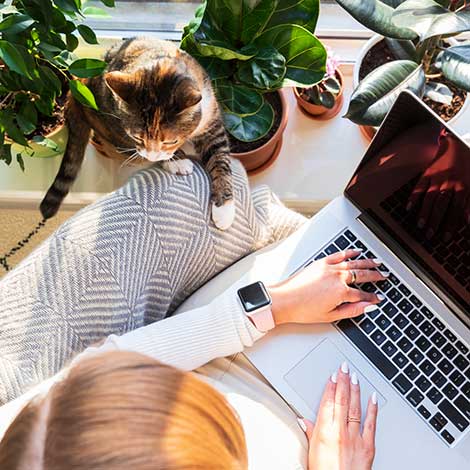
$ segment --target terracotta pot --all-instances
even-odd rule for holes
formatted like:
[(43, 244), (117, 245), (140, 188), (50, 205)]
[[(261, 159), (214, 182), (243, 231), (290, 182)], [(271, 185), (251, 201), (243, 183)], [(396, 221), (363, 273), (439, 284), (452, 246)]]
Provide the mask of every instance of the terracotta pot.
[(293, 91), (297, 101), (297, 103), (301, 110), (306, 113), (310, 117), (320, 120), (326, 120), (331, 119), (337, 115), (341, 111), (344, 98), (343, 97), (343, 85), (344, 81), (342, 73), (338, 69), (335, 74), (341, 85), (341, 89), (336, 99), (335, 104), (333, 108), (329, 109), (321, 105), (317, 105), (310, 102), (303, 98), (299, 92), (299, 88), (295, 87), (294, 86)]
[[(359, 53), (358, 57), (354, 65), (353, 74), (353, 89), (355, 90), (359, 84), (360, 80), (359, 77), (359, 73), (361, 68), (362, 62), (369, 50), (385, 38), (381, 35), (375, 34), (367, 41), (361, 49)], [(379, 127), (359, 125), (361, 132), (367, 140), (371, 140), (375, 135)], [(464, 104), (459, 112), (451, 119), (446, 123), (451, 126), (456, 123), (454, 122), (465, 112), (467, 108), (470, 104), (470, 101), (467, 94)]]
[(285, 96), (285, 92), (283, 90), (278, 91), (281, 101), (282, 109), (282, 113), (280, 125), (269, 141), (268, 141), (261, 146), (250, 151), (239, 153), (232, 152), (231, 155), (241, 161), (247, 171), (250, 175), (256, 174), (264, 170), (273, 164), (279, 154), (282, 144), (283, 133), (287, 124), (288, 106)]

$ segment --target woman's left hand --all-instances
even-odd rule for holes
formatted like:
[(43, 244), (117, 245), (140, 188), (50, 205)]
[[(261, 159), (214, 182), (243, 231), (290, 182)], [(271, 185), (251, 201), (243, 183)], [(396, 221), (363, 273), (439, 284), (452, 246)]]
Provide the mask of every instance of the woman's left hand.
[(375, 269), (382, 263), (376, 260), (370, 259), (354, 260), (361, 253), (354, 249), (336, 253), (314, 262), (280, 284), (267, 287), (273, 301), (272, 306), (273, 316), (276, 324), (289, 323), (323, 323), (360, 315), (367, 309), (372, 310), (376, 304), (382, 301), (384, 297), (362, 291), (349, 285), (383, 280), (387, 277)]

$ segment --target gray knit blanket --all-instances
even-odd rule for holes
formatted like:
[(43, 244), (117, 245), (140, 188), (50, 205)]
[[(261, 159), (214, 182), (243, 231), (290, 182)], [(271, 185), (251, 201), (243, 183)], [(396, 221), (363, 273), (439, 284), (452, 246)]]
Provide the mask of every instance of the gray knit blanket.
[(121, 334), (169, 316), (185, 298), (222, 270), (250, 252), (286, 237), (305, 221), (303, 217), (285, 208), (266, 186), (251, 191), (243, 167), (236, 160), (232, 164), (236, 205), (236, 220), (228, 231), (219, 231), (210, 220), (210, 182), (203, 168), (196, 165), (193, 174), (186, 176), (172, 175), (156, 167), (137, 172), (123, 187), (77, 213), (0, 282), (0, 405), (13, 399), (35, 384), (59, 371), (70, 358), (90, 345), (111, 334)]

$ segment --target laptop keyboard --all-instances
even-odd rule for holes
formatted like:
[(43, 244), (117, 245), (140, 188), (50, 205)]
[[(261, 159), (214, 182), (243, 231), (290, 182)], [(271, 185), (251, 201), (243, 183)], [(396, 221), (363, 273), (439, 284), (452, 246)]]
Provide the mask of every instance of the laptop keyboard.
[[(447, 445), (455, 445), (470, 429), (470, 357), (469, 346), (430, 309), (398, 276), (383, 265), (377, 269), (390, 274), (386, 280), (375, 283), (367, 283), (357, 286), (367, 292), (381, 293), (385, 298), (376, 310), (352, 319), (347, 319), (337, 322), (336, 326), (369, 360), (402, 396), (408, 404)], [(363, 253), (356, 259), (377, 258), (360, 239), (350, 230), (345, 230), (321, 250), (314, 258), (316, 260), (338, 251), (349, 249), (360, 249)]]

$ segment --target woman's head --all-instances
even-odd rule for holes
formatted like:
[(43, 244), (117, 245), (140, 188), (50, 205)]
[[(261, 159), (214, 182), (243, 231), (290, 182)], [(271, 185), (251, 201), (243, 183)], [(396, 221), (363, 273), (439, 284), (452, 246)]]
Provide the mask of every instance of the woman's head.
[(11, 425), (0, 445), (0, 469), (5, 470), (62, 470), (66, 469), (85, 470), (195, 469), (200, 468), (247, 469), (246, 447), (241, 424), (222, 395), (193, 375), (162, 364), (148, 357), (134, 353), (115, 352), (84, 360), (72, 369), (65, 380), (54, 387), (47, 397), (28, 404)]

